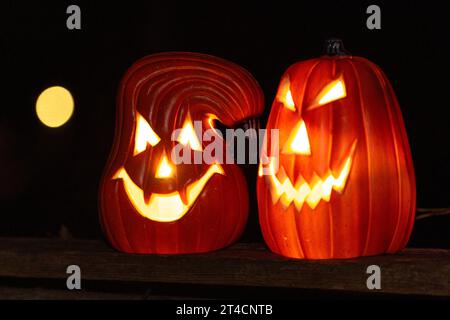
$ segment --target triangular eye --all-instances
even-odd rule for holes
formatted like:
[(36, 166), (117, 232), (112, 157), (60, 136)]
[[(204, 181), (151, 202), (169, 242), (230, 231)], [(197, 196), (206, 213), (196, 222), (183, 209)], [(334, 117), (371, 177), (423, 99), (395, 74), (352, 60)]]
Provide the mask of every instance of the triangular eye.
[(292, 111), (296, 111), (296, 107), (293, 99), (290, 87), (290, 81), (288, 77), (285, 77), (281, 82), (277, 96), (278, 100), (288, 109)]
[(284, 103), (287, 108), (293, 111), (295, 111), (296, 110), (294, 100), (293, 102), (292, 94), (290, 90), (290, 89), (286, 92), (285, 99)]
[(148, 144), (154, 146), (158, 144), (160, 140), (160, 138), (155, 132), (144, 118), (137, 112), (137, 124), (135, 134), (135, 139), (134, 156), (146, 150)]
[(313, 103), (308, 109), (313, 109), (324, 105), (329, 103), (346, 97), (346, 89), (344, 81), (342, 75), (340, 77), (326, 85), (320, 92)]
[(189, 145), (192, 150), (198, 151), (202, 151), (202, 146), (195, 132), (190, 116), (188, 115), (182, 128), (177, 138), (178, 142), (184, 145)]

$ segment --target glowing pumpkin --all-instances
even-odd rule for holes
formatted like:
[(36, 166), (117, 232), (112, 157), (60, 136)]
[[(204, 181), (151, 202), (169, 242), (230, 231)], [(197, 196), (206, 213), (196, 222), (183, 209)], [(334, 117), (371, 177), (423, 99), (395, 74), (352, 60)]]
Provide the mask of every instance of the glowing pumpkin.
[[(100, 187), (100, 218), (105, 234), (113, 246), (119, 250), (130, 253), (165, 253), (170, 254), (204, 252), (224, 247), (237, 239), (245, 227), (248, 211), (248, 196), (245, 178), (237, 165), (213, 163), (187, 164), (175, 164), (170, 155), (176, 145), (181, 144), (189, 150), (195, 159), (195, 153), (201, 154), (205, 144), (194, 129), (193, 121), (201, 121), (202, 130), (212, 129), (216, 120), (230, 127), (246, 118), (258, 116), (263, 111), (263, 97), (260, 87), (249, 73), (237, 65), (212, 56), (192, 53), (163, 53), (149, 56), (137, 62), (129, 69), (122, 82), (118, 95), (115, 139)], [(175, 129), (181, 129), (175, 140), (172, 134)]]
[(331, 41), (328, 55), (292, 65), (283, 76), (268, 120), (267, 129), (279, 129), (279, 155), (271, 153), (269, 136), (266, 136), (266, 157), (262, 158), (257, 184), (257, 192), (260, 222), (265, 241), (273, 252), (289, 257), (311, 259), (346, 258), (396, 252), (406, 245), (412, 229), (415, 211), (415, 178), (409, 145), (400, 109), (395, 95), (388, 80), (380, 68), (366, 59), (344, 54), (340, 41)]

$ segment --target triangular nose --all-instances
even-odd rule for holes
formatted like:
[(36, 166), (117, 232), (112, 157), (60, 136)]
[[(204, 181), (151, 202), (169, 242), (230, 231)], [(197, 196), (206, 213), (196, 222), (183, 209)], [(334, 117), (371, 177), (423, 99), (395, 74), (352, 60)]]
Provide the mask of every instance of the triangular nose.
[(168, 178), (172, 177), (173, 173), (173, 168), (168, 159), (164, 150), (163, 153), (159, 162), (155, 175), (156, 178), (165, 179), (163, 178)]
[(288, 154), (292, 154), (311, 155), (311, 151), (309, 141), (309, 139), (306, 126), (304, 121), (300, 120), (294, 128), (291, 133), (283, 148), (282, 153)]

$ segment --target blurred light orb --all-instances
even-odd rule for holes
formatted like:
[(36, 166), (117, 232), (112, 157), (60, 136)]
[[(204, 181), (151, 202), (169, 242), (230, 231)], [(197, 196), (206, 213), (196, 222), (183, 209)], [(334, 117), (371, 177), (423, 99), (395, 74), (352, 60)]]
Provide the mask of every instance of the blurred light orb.
[(36, 102), (36, 113), (40, 121), (45, 125), (52, 128), (60, 127), (68, 121), (73, 114), (74, 106), (74, 101), (70, 92), (66, 89), (60, 86), (54, 86), (46, 89), (40, 94)]

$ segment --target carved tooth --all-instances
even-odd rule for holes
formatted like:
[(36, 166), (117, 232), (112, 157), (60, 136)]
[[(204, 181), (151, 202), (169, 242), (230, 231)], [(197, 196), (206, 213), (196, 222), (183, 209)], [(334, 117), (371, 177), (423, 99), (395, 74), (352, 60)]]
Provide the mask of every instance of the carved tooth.
[(322, 186), (322, 199), (329, 203), (331, 195), (331, 194), (334, 182), (334, 178), (332, 174), (330, 172), (325, 180), (323, 181)]
[(144, 203), (147, 205), (149, 205), (152, 193), (151, 190), (147, 190), (148, 189), (150, 188), (147, 188), (146, 190), (142, 190), (143, 194)]
[(114, 175), (112, 178), (112, 180), (119, 179), (123, 179), (125, 177), (126, 173), (126, 172), (122, 166)]
[(276, 175), (274, 174), (275, 176), (279, 176), (277, 177), (280, 182), (283, 183), (284, 180), (285, 182), (285, 179), (288, 179), (286, 172), (284, 168), (284, 167), (281, 166), (278, 171), (278, 174)]
[(279, 193), (274, 186), (274, 184), (270, 184), (270, 192), (272, 200), (272, 203), (275, 204), (279, 201), (280, 197), (280, 195)]
[(302, 208), (305, 200), (308, 195), (311, 191), (311, 190), (308, 184), (304, 178), (300, 175), (297, 179), (295, 187), (296, 191), (296, 196), (294, 199), (294, 206), (295, 204), (297, 211), (301, 211)]
[(307, 204), (309, 205), (311, 209), (315, 209), (319, 203), (322, 197), (322, 180), (315, 174), (312, 181), (310, 184), (311, 186), (312, 184), (312, 188), (306, 199)]
[(180, 190), (179, 191), (179, 195), (184, 205), (188, 206), (189, 204), (189, 200), (187, 194), (187, 190), (188, 186), (186, 185)]

